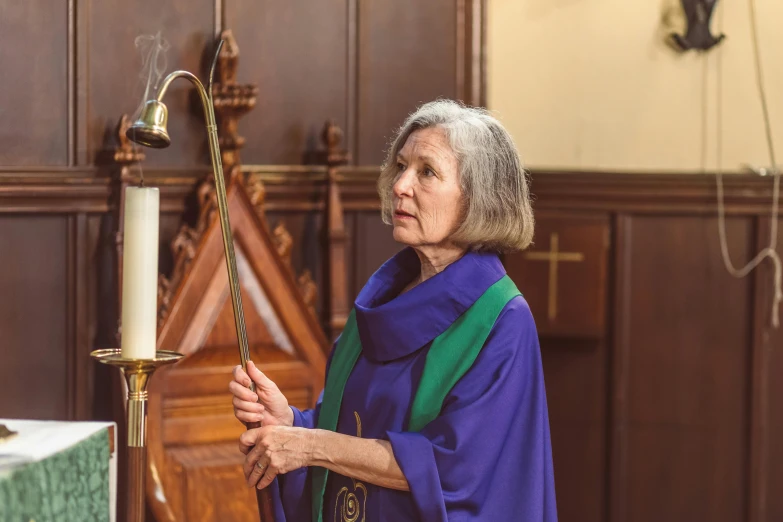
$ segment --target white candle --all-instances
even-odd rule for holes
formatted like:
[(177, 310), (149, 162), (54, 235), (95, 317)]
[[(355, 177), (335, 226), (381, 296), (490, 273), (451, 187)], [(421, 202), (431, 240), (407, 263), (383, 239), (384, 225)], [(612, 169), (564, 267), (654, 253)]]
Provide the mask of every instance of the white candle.
[(121, 352), (123, 358), (154, 358), (156, 351), (158, 259), (159, 217), (159, 189), (153, 188), (127, 187), (125, 191), (122, 296)]

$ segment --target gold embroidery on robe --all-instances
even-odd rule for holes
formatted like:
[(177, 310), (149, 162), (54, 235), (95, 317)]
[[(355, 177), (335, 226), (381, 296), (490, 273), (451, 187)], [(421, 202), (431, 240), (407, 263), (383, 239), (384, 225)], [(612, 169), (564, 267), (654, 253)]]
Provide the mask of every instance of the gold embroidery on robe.
[[(336, 497), (333, 522), (365, 522), (365, 510), (367, 495), (367, 489), (364, 484), (356, 480), (352, 480), (353, 484), (353, 492), (346, 487), (341, 488)], [(357, 437), (361, 438), (361, 421), (358, 412), (354, 412), (357, 425)]]

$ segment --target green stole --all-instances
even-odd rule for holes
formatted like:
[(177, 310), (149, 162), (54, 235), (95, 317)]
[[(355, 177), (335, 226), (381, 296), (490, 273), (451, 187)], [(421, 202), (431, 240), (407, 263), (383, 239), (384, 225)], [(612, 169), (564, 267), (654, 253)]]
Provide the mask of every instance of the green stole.
[[(447, 395), (453, 387), (472, 366), (502, 310), (511, 299), (521, 294), (511, 279), (506, 275), (487, 289), (483, 295), (444, 332), (434, 339), (427, 354), (420, 382), (412, 404), (408, 431), (417, 432), (438, 416)], [(317, 424), (318, 429), (336, 431), (345, 385), (362, 350), (354, 309), (352, 310), (333, 354), (325, 387)], [(322, 522), (322, 513), (328, 470), (321, 467), (312, 467), (312, 492), (313, 522)]]

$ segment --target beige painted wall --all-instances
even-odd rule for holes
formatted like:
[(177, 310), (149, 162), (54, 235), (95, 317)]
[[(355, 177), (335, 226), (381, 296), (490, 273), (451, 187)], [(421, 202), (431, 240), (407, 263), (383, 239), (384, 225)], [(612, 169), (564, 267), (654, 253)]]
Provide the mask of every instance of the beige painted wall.
[[(668, 25), (683, 23), (678, 0), (488, 0), (488, 106), (498, 114), (514, 136), (528, 167), (567, 169), (633, 171), (696, 171), (716, 168), (717, 53), (722, 52), (723, 120), (723, 169), (738, 170), (743, 163), (769, 165), (760, 104), (754, 74), (748, 0), (721, 0), (713, 22), (713, 33), (722, 25), (727, 38), (719, 47), (703, 56), (693, 52), (680, 55), (662, 42)], [(783, 155), (783, 0), (756, 0), (761, 56), (779, 164)], [(706, 142), (702, 120), (706, 111), (707, 125)], [(664, 12), (675, 13), (666, 18)]]

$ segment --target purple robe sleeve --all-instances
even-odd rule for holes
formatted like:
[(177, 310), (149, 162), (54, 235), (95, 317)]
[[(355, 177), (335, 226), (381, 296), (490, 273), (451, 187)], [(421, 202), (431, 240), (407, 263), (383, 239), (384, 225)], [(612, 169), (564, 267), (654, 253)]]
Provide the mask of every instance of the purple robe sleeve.
[(318, 403), (315, 409), (300, 410), (295, 407), (291, 406), (294, 415), (293, 426), (296, 427), (301, 427), (311, 429), (315, 429), (317, 417), (319, 411), (322, 397), (319, 397)]
[(422, 519), (431, 522), (505, 520), (525, 522), (555, 522), (557, 518), (548, 416), (540, 351), (534, 321), (526, 302), (519, 296), (506, 305), (474, 364), (447, 396), (439, 416), (418, 433), (402, 432), (387, 432), (395, 457), (409, 484), (414, 503)]

